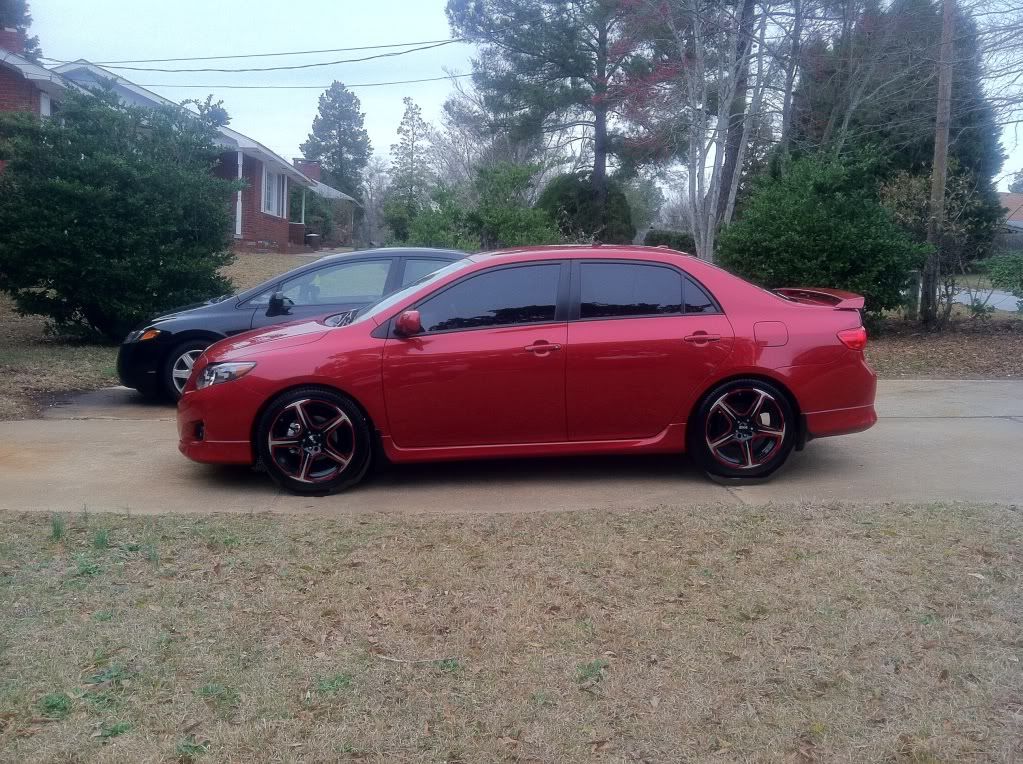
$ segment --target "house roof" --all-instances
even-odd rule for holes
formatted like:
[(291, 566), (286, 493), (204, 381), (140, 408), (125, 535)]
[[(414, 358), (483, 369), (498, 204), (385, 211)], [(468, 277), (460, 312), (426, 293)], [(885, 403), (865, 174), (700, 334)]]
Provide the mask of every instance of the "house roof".
[[(105, 81), (112, 85), (124, 101), (140, 105), (180, 106), (180, 105), (91, 62), (81, 59), (54, 68), (52, 71), (77, 84), (99, 84)], [(220, 144), (226, 149), (239, 151), (262, 161), (276, 171), (285, 174), (299, 184), (327, 198), (355, 200), (339, 191), (308, 177), (297, 169), (289, 162), (259, 142), (225, 126), (217, 128), (220, 134)]]
[(40, 90), (52, 96), (58, 95), (67, 88), (67, 83), (59, 74), (45, 68), (19, 55), (0, 46), (0, 67), (8, 68), (17, 72)]
[(1006, 223), (1012, 227), (1017, 228), (1023, 227), (1023, 193), (1004, 193), (999, 193), (999, 199), (1002, 206), (1007, 210), (1006, 219)]

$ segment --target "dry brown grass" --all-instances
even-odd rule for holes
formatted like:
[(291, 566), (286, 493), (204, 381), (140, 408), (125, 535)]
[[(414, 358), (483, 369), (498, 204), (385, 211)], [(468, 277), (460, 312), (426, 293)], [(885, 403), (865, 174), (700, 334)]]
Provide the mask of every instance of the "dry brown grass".
[(866, 352), (868, 361), (882, 378), (1023, 378), (1023, 321), (1015, 315), (987, 320), (961, 320), (942, 333), (930, 333), (917, 325), (895, 320), (888, 323), (881, 334), (870, 339)]
[(467, 762), (887, 761), (926, 762), (1008, 760), (1023, 753), (1022, 533), (1019, 512), (995, 506), (667, 507), (657, 511), (450, 518), (365, 515), (336, 518), (75, 516), (57, 541), (48, 517), (0, 513), (0, 759), (7, 761), (286, 761)]
[[(45, 319), (37, 316), (22, 317), (15, 313), (8, 298), (0, 294), (0, 420), (26, 418), (38, 415), (41, 401), (49, 396), (116, 384), (116, 347), (83, 343), (47, 334)], [(243, 254), (224, 271), (240, 289), (249, 288), (277, 274), (311, 261), (308, 256), (268, 254)]]

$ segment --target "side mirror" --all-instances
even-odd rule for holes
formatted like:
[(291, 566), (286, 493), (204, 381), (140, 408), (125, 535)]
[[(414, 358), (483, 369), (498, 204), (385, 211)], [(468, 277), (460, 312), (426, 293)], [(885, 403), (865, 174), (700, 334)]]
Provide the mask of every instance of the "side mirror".
[(290, 313), (290, 308), (294, 305), (293, 301), (286, 297), (282, 291), (277, 291), (272, 294), (269, 300), (267, 312), (267, 316), (274, 316)]
[(419, 310), (408, 310), (403, 312), (397, 317), (395, 325), (395, 333), (400, 336), (405, 337), (413, 336), (422, 332), (423, 328), (421, 322)]

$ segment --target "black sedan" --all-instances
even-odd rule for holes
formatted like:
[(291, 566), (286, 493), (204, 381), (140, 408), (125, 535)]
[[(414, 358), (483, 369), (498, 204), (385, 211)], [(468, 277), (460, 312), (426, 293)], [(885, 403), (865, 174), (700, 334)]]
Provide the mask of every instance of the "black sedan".
[(118, 371), (122, 384), (136, 389), (147, 397), (177, 400), (190, 374), (192, 365), (205, 348), (223, 338), (253, 329), (305, 318), (341, 313), (358, 309), (417, 280), (450, 262), (465, 257), (464, 253), (450, 250), (387, 248), (328, 256), (295, 269), (239, 294), (220, 297), (201, 304), (186, 307), (154, 318), (130, 333), (119, 348)]

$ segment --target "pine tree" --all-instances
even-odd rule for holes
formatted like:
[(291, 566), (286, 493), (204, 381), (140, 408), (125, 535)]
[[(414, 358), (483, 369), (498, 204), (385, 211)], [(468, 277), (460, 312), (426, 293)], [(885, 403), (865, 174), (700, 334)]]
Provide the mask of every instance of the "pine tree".
[(364, 127), (364, 117), (359, 99), (340, 82), (336, 81), (319, 98), (318, 113), (312, 124), (312, 130), (307, 139), (300, 147), (306, 159), (320, 160), (324, 171), (324, 182), (352, 196), (360, 197), (363, 183), (362, 174), (371, 153), (371, 146), (367, 131)]
[(410, 216), (414, 216), (427, 197), (429, 177), (428, 156), (430, 128), (423, 118), (421, 108), (409, 97), (404, 97), (403, 102), (405, 109), (398, 131), (399, 142), (391, 146), (392, 165), (391, 170), (391, 198), (405, 208)]

